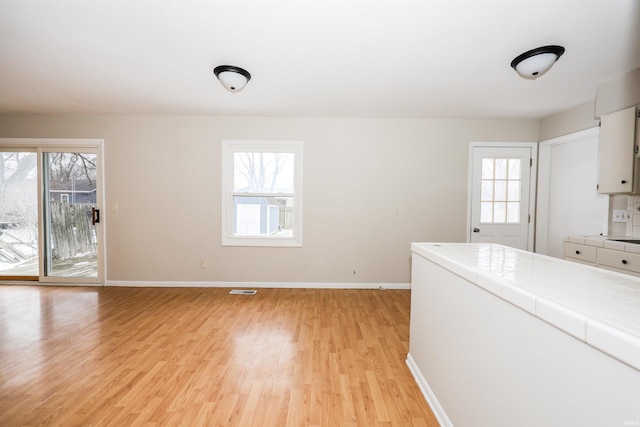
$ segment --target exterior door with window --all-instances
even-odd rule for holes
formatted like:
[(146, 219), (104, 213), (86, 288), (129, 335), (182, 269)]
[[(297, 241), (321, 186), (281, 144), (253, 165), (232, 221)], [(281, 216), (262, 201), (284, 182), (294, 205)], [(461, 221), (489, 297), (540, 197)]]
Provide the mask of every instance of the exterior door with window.
[(0, 280), (34, 280), (42, 282), (88, 283), (102, 283), (101, 231), (98, 225), (100, 219), (98, 207), (101, 199), (99, 180), (100, 146), (99, 141), (85, 141), (86, 145), (61, 145), (62, 140), (18, 139), (0, 139)]
[(0, 147), (0, 280), (38, 280), (40, 256), (38, 216), (38, 154), (35, 148), (9, 147)]
[(69, 281), (73, 279), (95, 281), (98, 277), (98, 231), (97, 226), (99, 222), (97, 171), (97, 150), (84, 150), (64, 151), (55, 150), (43, 152), (43, 231), (44, 253), (42, 271), (46, 281)]
[(473, 243), (495, 243), (526, 250), (532, 250), (532, 233), (530, 210), (533, 155), (531, 146), (517, 147), (500, 146), (496, 147), (485, 147), (472, 147), (471, 170), (470, 220), (469, 241)]

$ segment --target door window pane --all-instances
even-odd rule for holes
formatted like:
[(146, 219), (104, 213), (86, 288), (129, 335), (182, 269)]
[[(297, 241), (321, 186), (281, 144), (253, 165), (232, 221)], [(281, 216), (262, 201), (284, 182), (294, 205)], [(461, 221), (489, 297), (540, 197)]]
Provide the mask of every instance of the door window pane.
[(0, 276), (38, 276), (39, 272), (38, 239), (37, 169), (37, 154), (33, 152), (0, 152)]
[(494, 159), (490, 158), (483, 158), (482, 161), (482, 179), (493, 179), (494, 177)]
[(92, 219), (92, 208), (96, 208), (97, 197), (96, 168), (96, 153), (87, 153), (56, 152), (52, 153), (44, 153), (44, 160), (46, 181), (45, 192), (46, 203), (45, 226), (45, 242), (46, 246), (45, 271), (46, 276), (67, 277), (97, 277), (97, 242), (96, 229)]
[(521, 184), (522, 162), (521, 158), (483, 158), (481, 176), (482, 176), (481, 189), (481, 223), (520, 223)]
[(484, 201), (492, 201), (493, 199), (493, 181), (489, 180), (484, 180), (482, 181), (481, 200)]
[(508, 179), (513, 180), (520, 180), (521, 168), (521, 159), (517, 158), (512, 158), (508, 160)]
[(495, 202), (494, 205), (494, 213), (493, 222), (496, 223), (504, 223), (506, 220), (506, 203), (504, 202)]
[(489, 223), (493, 222), (493, 202), (482, 202), (481, 205), (481, 222), (484, 223)]
[(507, 177), (507, 159), (495, 159), (495, 179), (506, 179)]
[(494, 200), (499, 201), (505, 201), (507, 192), (506, 189), (506, 181), (500, 180), (496, 180), (494, 184), (495, 186), (495, 191)]
[(520, 181), (509, 181), (508, 186), (508, 191), (507, 200), (512, 201), (520, 201)]
[(520, 212), (520, 203), (516, 202), (508, 202), (507, 205), (507, 218), (506, 222), (509, 223), (517, 223), (519, 222)]

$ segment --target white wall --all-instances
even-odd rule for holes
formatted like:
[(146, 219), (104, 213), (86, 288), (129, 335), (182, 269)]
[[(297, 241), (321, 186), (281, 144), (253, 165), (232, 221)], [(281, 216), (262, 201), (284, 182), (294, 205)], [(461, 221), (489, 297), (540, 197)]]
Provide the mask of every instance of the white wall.
[(596, 89), (595, 116), (598, 117), (629, 107), (636, 104), (640, 104), (640, 67), (599, 85)]
[(539, 141), (543, 141), (570, 134), (598, 126), (599, 120), (595, 118), (595, 100), (594, 100), (555, 114), (545, 118), (541, 121), (540, 130), (540, 136)]
[[(536, 141), (539, 130), (538, 120), (360, 119), (207, 117), (199, 116), (94, 116), (0, 115), (0, 137), (22, 137), (99, 138), (105, 140), (105, 174), (106, 202), (103, 208), (107, 243), (107, 279), (115, 281), (208, 281), (408, 283), (410, 279), (410, 241), (465, 242), (468, 141)], [(223, 139), (291, 139), (304, 141), (304, 244), (302, 248), (252, 248), (222, 247), (220, 243), (220, 144)], [(110, 206), (117, 201), (119, 207), (118, 214), (111, 213)], [(199, 269), (200, 258), (207, 259), (207, 269)]]
[(607, 232), (608, 204), (608, 195), (597, 195), (598, 127), (540, 143), (538, 201), (538, 219), (536, 252), (562, 258), (564, 237), (571, 235), (598, 235)]

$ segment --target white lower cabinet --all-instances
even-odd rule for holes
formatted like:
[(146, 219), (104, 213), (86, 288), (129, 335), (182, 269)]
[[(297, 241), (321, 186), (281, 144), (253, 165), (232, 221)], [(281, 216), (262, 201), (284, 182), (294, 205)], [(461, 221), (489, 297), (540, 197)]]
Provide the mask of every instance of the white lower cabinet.
[(602, 248), (597, 248), (597, 266), (603, 268), (632, 274), (640, 276), (640, 254), (625, 252), (617, 250)]
[(564, 247), (564, 258), (573, 261), (589, 265), (596, 265), (597, 257), (597, 248), (593, 246), (584, 245), (575, 243), (565, 242)]
[(640, 276), (640, 253), (635, 253), (627, 251), (589, 245), (565, 241), (564, 244), (564, 259), (584, 264), (628, 274)]

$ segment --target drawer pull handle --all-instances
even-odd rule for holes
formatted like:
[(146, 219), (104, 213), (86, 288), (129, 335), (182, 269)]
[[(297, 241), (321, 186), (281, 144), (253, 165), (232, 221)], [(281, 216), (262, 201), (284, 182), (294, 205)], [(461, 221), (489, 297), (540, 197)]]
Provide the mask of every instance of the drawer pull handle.
[(626, 184), (627, 181), (625, 180), (621, 180), (621, 184)]
[(576, 255), (579, 255), (581, 252), (578, 250), (575, 251)]
[(624, 259), (621, 261), (623, 265), (624, 263), (625, 265), (629, 262), (628, 261)]

